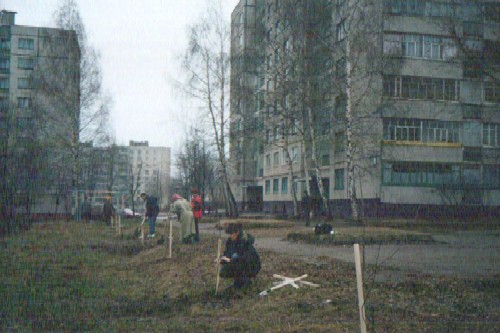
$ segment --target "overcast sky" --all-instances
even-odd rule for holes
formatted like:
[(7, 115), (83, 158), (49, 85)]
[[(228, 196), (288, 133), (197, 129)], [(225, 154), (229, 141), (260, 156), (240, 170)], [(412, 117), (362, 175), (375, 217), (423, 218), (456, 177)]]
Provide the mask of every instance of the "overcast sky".
[[(208, 0), (78, 0), (80, 12), (86, 28), (89, 42), (100, 52), (104, 88), (112, 97), (114, 101), (112, 108), (112, 125), (118, 144), (128, 145), (128, 140), (148, 140), (151, 146), (165, 146), (177, 149), (183, 138), (188, 125), (197, 121), (194, 106), (180, 96), (172, 87), (171, 83), (179, 71), (178, 56), (185, 50), (187, 43), (187, 25), (196, 22)], [(0, 9), (17, 12), (15, 24), (41, 27), (54, 27), (52, 14), (60, 2), (59, 0), (0, 0)], [(238, 0), (222, 0), (225, 4), (228, 19)]]

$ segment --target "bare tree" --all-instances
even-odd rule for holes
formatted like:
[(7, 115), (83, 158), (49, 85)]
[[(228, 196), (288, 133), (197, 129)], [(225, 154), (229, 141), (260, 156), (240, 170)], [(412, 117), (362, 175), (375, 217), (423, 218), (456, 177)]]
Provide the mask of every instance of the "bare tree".
[[(78, 76), (79, 82), (78, 91), (67, 91), (66, 82), (53, 73), (49, 73), (43, 77), (40, 83), (45, 85), (45, 90), (51, 90), (63, 96), (64, 100), (69, 100), (71, 96), (77, 96), (77, 107), (72, 107), (72, 112), (68, 114), (72, 133), (70, 139), (62, 138), (68, 147), (71, 147), (73, 163), (73, 173), (72, 186), (75, 188), (81, 185), (78, 179), (79, 167), (80, 141), (93, 141), (97, 143), (106, 142), (109, 128), (109, 109), (111, 102), (110, 96), (102, 92), (102, 79), (99, 54), (88, 42), (84, 23), (81, 18), (76, 0), (61, 0), (59, 7), (53, 14), (55, 23), (59, 29), (75, 31), (78, 40), (78, 44), (73, 44), (67, 52), (72, 54), (79, 60), (78, 72), (73, 74)], [(58, 34), (50, 38), (52, 47), (68, 46), (66, 34)], [(53, 63), (60, 60), (52, 59)], [(55, 39), (60, 43), (54, 43)]]
[(231, 215), (238, 215), (238, 209), (230, 185), (230, 179), (228, 163), (228, 148), (226, 143), (228, 127), (229, 103), (228, 93), (229, 85), (229, 48), (230, 38), (229, 23), (223, 18), (222, 9), (222, 3), (218, 2), (204, 12), (198, 23), (190, 27), (189, 36), (190, 40), (188, 49), (185, 54), (183, 61), (183, 68), (187, 74), (186, 81), (179, 87), (189, 96), (199, 101), (209, 117), (218, 155), (219, 169), (224, 186), (224, 194), (227, 211)]

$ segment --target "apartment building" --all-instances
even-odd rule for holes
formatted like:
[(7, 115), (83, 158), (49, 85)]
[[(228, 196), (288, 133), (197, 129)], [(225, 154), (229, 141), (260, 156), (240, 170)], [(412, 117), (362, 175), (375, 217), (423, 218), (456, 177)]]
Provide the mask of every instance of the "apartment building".
[(79, 74), (80, 52), (76, 32), (47, 28), (15, 25), (15, 12), (1, 10), (0, 18), (0, 161), (2, 176), (1, 189), (2, 203), (19, 213), (25, 212), (41, 214), (69, 214), (72, 180), (71, 147), (70, 142), (74, 142), (75, 134), (74, 127), (79, 123)]
[(137, 190), (137, 195), (143, 192), (157, 197), (161, 206), (165, 206), (169, 200), (168, 195), (169, 195), (171, 151), (169, 147), (155, 147), (149, 146), (149, 141), (129, 141), (129, 159), (131, 163), (131, 180)]
[[(313, 1), (241, 0), (232, 13), (231, 144), (231, 158), (234, 174), (232, 186), (237, 200), (243, 209), (291, 214), (306, 189), (315, 198), (319, 213), (346, 216), (352, 213), (352, 197), (356, 197), (357, 208), (365, 215), (431, 215), (447, 211), (459, 213), (495, 212), (500, 204), (500, 86), (499, 82), (500, 6), (496, 1), (441, 1), (407, 0), (375, 1), (324, 0)], [(321, 198), (328, 203), (326, 209)]]

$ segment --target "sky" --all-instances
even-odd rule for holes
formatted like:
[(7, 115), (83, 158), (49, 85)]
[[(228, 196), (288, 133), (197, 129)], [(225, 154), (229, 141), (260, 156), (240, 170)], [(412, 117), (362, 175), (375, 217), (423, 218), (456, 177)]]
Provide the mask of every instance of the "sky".
[[(177, 150), (182, 143), (189, 125), (201, 120), (194, 103), (185, 99), (173, 86), (173, 82), (180, 72), (180, 63), (179, 58), (187, 46), (187, 26), (196, 22), (209, 0), (77, 0), (81, 16), (85, 26), (89, 43), (100, 52), (103, 77), (103, 88), (113, 99), (111, 111), (111, 125), (118, 144), (128, 146), (129, 140), (148, 141), (150, 146), (165, 146)], [(53, 14), (61, 0), (0, 0), (0, 9), (16, 12), (16, 24), (39, 27), (54, 27)], [(231, 12), (239, 0), (222, 0), (229, 20)]]

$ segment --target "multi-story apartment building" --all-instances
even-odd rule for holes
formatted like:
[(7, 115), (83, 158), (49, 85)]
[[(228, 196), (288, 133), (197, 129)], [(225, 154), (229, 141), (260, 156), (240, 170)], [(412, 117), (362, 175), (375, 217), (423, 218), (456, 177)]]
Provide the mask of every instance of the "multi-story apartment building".
[(500, 85), (499, 80), (500, 52), (500, 4), (495, 1), (437, 1), (415, 0), (378, 1), (322, 0), (313, 1), (241, 0), (232, 13), (231, 144), (231, 158), (234, 169), (233, 190), (242, 207), (262, 211), (292, 213), (305, 189), (313, 195), (319, 208), (335, 215), (349, 215), (353, 209), (351, 198), (356, 197), (357, 209), (369, 215), (390, 214), (428, 214), (447, 211), (460, 212), (495, 212), (500, 204)]
[(137, 195), (143, 192), (152, 195), (157, 196), (161, 206), (165, 206), (169, 200), (168, 196), (169, 192), (170, 174), (170, 164), (171, 156), (169, 147), (150, 147), (148, 141), (130, 141), (129, 146), (129, 154), (131, 166), (131, 178)]
[(43, 214), (50, 213), (69, 214), (73, 169), (70, 144), (78, 141), (78, 135), (74, 128), (79, 124), (79, 79), (80, 49), (75, 31), (15, 25), (15, 13), (3, 10), (0, 13), (0, 157), (2, 205), (10, 206), (9, 211), (38, 213)]

